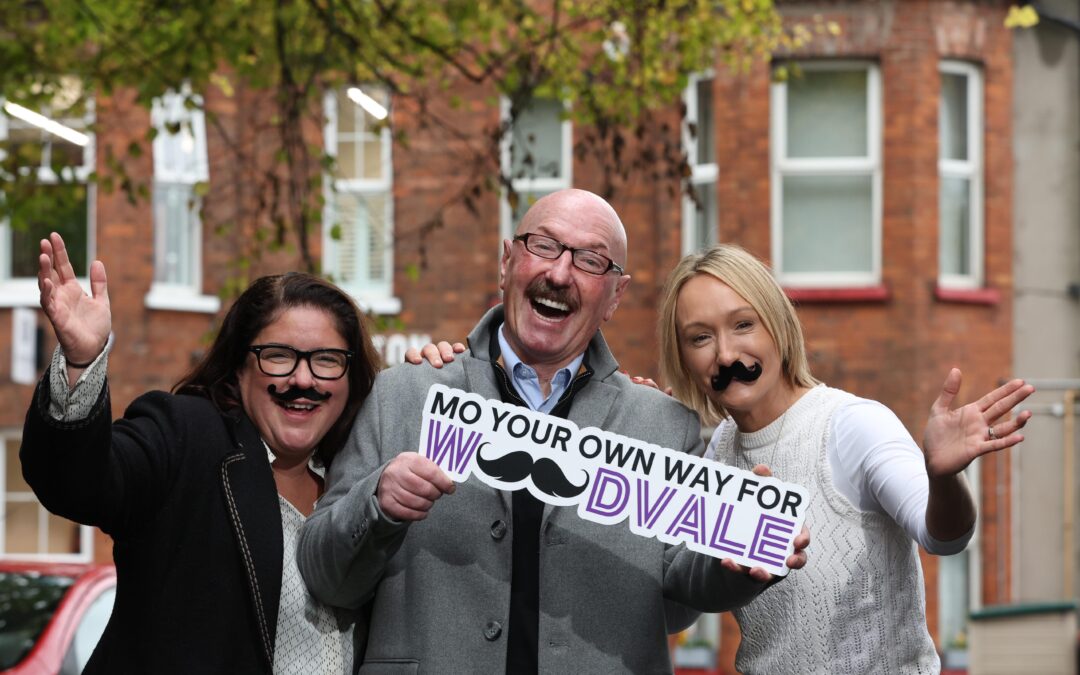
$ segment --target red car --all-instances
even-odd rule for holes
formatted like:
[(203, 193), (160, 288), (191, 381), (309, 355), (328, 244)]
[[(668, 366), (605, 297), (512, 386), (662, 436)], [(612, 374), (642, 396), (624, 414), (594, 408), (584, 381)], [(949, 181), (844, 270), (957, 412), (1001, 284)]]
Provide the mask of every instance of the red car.
[(114, 566), (108, 565), (0, 561), (0, 672), (21, 675), (76, 675), (82, 672), (110, 617), (115, 594), (116, 576)]

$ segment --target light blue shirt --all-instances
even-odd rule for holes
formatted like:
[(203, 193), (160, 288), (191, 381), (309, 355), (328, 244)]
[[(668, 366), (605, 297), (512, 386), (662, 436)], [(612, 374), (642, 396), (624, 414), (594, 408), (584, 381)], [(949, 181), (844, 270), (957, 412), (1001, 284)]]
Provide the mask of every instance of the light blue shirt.
[(551, 394), (544, 398), (536, 370), (522, 362), (510, 346), (503, 333), (505, 323), (498, 329), (498, 340), (506, 370), (510, 373), (512, 381), (517, 392), (531, 409), (539, 412), (548, 413), (552, 410), (572, 381), (584, 360), (584, 352), (578, 356), (565, 367), (557, 371), (551, 382)]

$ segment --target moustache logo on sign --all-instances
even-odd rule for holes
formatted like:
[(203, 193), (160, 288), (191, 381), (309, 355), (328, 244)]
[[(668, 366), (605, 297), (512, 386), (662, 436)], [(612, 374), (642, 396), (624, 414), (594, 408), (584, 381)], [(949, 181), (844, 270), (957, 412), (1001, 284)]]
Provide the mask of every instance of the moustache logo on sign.
[(735, 361), (729, 366), (720, 366), (718, 374), (714, 375), (711, 380), (712, 388), (716, 391), (723, 391), (734, 380), (750, 383), (756, 380), (761, 376), (763, 369), (760, 363), (755, 363), (750, 367), (745, 366), (741, 361)]
[(514, 483), (529, 478), (534, 486), (543, 493), (554, 497), (567, 499), (579, 496), (589, 485), (589, 476), (585, 474), (585, 482), (580, 486), (574, 484), (565, 476), (557, 463), (550, 458), (541, 458), (534, 461), (529, 453), (522, 451), (513, 451), (493, 459), (485, 458), (483, 449), (491, 443), (483, 443), (476, 454), (478, 468), (488, 476), (507, 483)]
[(271, 397), (280, 402), (293, 402), (302, 398), (312, 401), (317, 402), (325, 401), (332, 396), (332, 392), (319, 392), (313, 388), (292, 388), (279, 393), (273, 383), (267, 386), (267, 390)]

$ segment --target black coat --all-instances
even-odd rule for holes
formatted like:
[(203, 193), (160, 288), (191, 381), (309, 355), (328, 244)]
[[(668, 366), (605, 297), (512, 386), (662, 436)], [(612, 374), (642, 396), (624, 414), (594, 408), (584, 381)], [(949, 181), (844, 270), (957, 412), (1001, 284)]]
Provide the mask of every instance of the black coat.
[(27, 413), (20, 456), (25, 478), (43, 504), (52, 512), (81, 523), (97, 526), (113, 537), (118, 586), (112, 617), (85, 673), (271, 673), (282, 569), (283, 541), (277, 492), (265, 449), (253, 424), (241, 411), (222, 415), (208, 399), (152, 391), (134, 401), (122, 419), (113, 423), (107, 385), (87, 419), (68, 424), (48, 418), (48, 372)]

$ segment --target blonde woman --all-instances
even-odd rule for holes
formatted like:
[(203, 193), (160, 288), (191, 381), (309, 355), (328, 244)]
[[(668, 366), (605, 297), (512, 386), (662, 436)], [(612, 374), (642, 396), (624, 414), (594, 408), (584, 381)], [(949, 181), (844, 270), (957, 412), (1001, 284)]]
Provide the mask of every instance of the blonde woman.
[(1017, 445), (1031, 412), (998, 421), (1034, 391), (1018, 379), (959, 409), (949, 410), (961, 383), (961, 371), (952, 369), (931, 412), (920, 449), (895, 414), (881, 404), (819, 383), (809, 370), (801, 327), (790, 302), (764, 263), (735, 245), (722, 245), (683, 259), (667, 280), (660, 316), (661, 372), (677, 398), (697, 411), (705, 423), (718, 424), (706, 454), (720, 462), (746, 468), (765, 463), (779, 479), (804, 485), (812, 495), (806, 521), (815, 533), (812, 564), (735, 613), (743, 635), (735, 665), (743, 672), (936, 673), (941, 667), (926, 625), (922, 573), (915, 543), (935, 554), (948, 555), (963, 550), (975, 529), (976, 507), (962, 472), (976, 457)]

